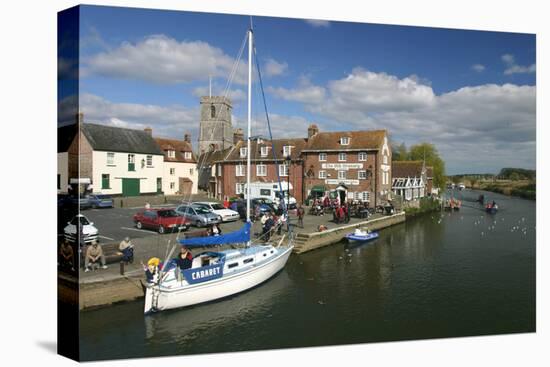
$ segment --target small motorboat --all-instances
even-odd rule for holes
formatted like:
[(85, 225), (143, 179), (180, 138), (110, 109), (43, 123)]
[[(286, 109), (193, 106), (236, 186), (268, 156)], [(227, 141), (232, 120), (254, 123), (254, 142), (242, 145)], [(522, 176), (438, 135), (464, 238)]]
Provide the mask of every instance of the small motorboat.
[(485, 207), (486, 212), (492, 214), (496, 214), (498, 210), (498, 205), (494, 202), (487, 204)]
[(379, 236), (378, 232), (364, 231), (358, 228), (352, 233), (350, 233), (345, 236), (350, 242), (364, 242), (368, 241), (373, 240), (379, 237)]

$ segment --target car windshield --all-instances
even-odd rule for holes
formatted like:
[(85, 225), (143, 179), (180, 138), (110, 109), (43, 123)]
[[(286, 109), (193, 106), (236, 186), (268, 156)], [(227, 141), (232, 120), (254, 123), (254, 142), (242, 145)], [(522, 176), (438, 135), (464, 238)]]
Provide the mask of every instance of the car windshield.
[(221, 210), (225, 209), (222, 205), (218, 203), (215, 203), (210, 206), (215, 210)]
[(200, 207), (198, 206), (193, 208), (195, 209), (195, 210), (197, 214), (206, 214), (210, 213), (210, 211), (204, 207), (200, 206)]
[(72, 225), (77, 225), (78, 223), (79, 218), (80, 220), (80, 224), (85, 225), (89, 225), (90, 222), (88, 221), (86, 217), (80, 216), (82, 217), (77, 217), (75, 216), (71, 222)]
[(161, 210), (163, 211), (158, 211), (158, 215), (161, 217), (175, 217), (179, 215), (173, 210)]

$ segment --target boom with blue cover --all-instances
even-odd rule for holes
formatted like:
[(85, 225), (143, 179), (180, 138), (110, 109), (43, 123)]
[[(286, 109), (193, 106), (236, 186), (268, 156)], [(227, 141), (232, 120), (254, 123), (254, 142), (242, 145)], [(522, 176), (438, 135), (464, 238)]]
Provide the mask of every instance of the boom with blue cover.
[(251, 222), (247, 222), (242, 228), (238, 230), (224, 235), (204, 237), (199, 237), (179, 240), (180, 244), (189, 247), (201, 247), (219, 245), (235, 243), (241, 243), (250, 241)]

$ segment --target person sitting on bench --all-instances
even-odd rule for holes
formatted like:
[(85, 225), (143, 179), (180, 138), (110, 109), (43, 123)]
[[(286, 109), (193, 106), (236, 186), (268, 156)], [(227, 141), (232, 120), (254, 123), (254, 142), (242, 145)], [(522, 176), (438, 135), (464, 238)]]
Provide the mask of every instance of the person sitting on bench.
[(119, 246), (119, 250), (122, 254), (123, 256), (122, 261), (126, 263), (126, 264), (131, 263), (133, 263), (134, 257), (134, 249), (129, 237), (125, 237), (123, 241), (120, 242)]
[(101, 245), (96, 242), (95, 241), (92, 245), (87, 247), (85, 259), (85, 272), (88, 272), (90, 270), (90, 266), (99, 265), (98, 263), (101, 263), (101, 269), (107, 269), (105, 258)]

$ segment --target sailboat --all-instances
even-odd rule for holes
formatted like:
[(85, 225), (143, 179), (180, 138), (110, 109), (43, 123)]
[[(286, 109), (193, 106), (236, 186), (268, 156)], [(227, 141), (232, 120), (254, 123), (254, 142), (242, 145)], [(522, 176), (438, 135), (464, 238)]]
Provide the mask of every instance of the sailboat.
[(221, 245), (242, 246), (222, 251), (206, 251), (192, 258), (191, 267), (183, 270), (172, 261), (167, 261), (163, 267), (150, 280), (146, 286), (144, 310), (144, 314), (194, 305), (219, 299), (242, 292), (258, 285), (268, 280), (283, 269), (293, 249), (292, 236), (286, 236), (286, 243), (284, 235), (277, 244), (251, 242), (250, 197), (251, 114), (253, 35), (252, 26), (248, 31), (248, 105), (247, 168), (247, 197), (246, 222), (242, 228), (234, 232), (219, 236), (191, 238), (178, 240), (179, 244), (188, 248), (199, 247), (216, 247)]

